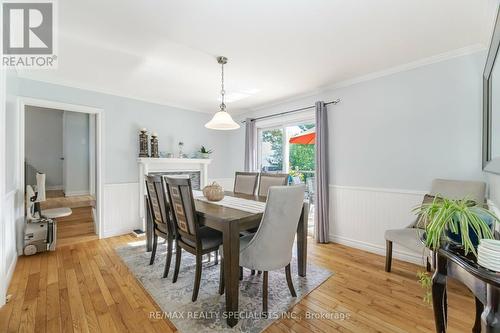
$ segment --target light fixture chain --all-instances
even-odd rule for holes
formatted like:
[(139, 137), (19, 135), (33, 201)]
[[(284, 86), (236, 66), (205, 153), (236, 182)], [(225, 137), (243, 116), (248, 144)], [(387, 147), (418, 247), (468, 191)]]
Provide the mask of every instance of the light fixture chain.
[(225, 110), (225, 106), (226, 107), (224, 102), (225, 100), (224, 80), (224, 63), (222, 63), (221, 66), (221, 103), (221, 110)]

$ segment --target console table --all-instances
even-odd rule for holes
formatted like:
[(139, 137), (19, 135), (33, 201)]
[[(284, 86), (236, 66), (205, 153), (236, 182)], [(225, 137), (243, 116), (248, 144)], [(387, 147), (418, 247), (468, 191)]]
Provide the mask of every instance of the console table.
[(476, 312), (475, 322), (471, 332), (476, 333), (500, 333), (500, 273), (495, 273), (480, 266), (475, 262), (471, 256), (465, 256), (458, 250), (447, 247), (434, 252), (434, 265), (435, 271), (432, 281), (432, 292), (433, 304), (436, 328), (436, 332), (441, 333), (445, 333), (447, 325), (447, 300), (446, 283), (448, 277), (458, 280), (469, 288), (475, 296)]

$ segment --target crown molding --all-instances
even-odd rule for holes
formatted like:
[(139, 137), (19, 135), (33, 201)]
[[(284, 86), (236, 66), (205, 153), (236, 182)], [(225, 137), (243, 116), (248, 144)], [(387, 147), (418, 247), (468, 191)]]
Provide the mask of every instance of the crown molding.
[(248, 112), (254, 112), (263, 110), (280, 105), (297, 101), (324, 93), (330, 92), (338, 89), (347, 87), (364, 82), (407, 71), (449, 60), (460, 57), (482, 52), (487, 50), (486, 46), (482, 44), (476, 44), (442, 53), (404, 64), (388, 68), (383, 70), (370, 73), (366, 75), (360, 76), (331, 84), (311, 91), (288, 98), (281, 99), (268, 103), (263, 104), (248, 110)]
[(84, 90), (90, 92), (98, 93), (110, 96), (119, 97), (162, 106), (174, 108), (180, 110), (200, 113), (205, 114), (213, 114), (214, 110), (206, 111), (174, 103), (171, 103), (152, 98), (148, 99), (141, 97), (133, 95), (120, 93), (119, 92), (103, 89), (98, 89), (70, 81), (55, 79), (35, 79), (21, 72), (18, 72), (18, 76), (20, 79), (38, 82), (51, 84), (61, 86), (66, 88), (70, 88)]

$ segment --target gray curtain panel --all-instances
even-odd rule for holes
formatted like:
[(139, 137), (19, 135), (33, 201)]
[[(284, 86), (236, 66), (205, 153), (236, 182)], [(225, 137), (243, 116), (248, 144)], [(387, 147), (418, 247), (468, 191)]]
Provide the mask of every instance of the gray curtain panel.
[(329, 193), (328, 148), (328, 131), (327, 108), (323, 101), (319, 101), (315, 103), (316, 109), (315, 114), (316, 142), (315, 146), (316, 178), (315, 205), (316, 204), (314, 216), (315, 222), (315, 238), (318, 243), (329, 243)]
[(245, 171), (256, 171), (256, 147), (255, 132), (256, 134), (255, 125), (255, 120), (253, 119), (247, 118), (245, 122), (246, 126), (245, 131), (245, 158), (244, 165)]

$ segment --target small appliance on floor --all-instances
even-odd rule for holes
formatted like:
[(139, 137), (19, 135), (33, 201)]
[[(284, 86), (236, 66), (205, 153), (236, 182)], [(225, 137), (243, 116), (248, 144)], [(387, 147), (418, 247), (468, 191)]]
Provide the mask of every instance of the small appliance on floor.
[(45, 201), (45, 174), (37, 173), (36, 178), (38, 184), (34, 187), (27, 185), (26, 190), (26, 221), (24, 231), (24, 242), (23, 253), (26, 255), (32, 255), (39, 252), (50, 251), (54, 251), (56, 247), (56, 242), (57, 228), (56, 219), (62, 217), (71, 215), (73, 211), (69, 208), (57, 208), (44, 210), (43, 213), (40, 207), (40, 202)]

